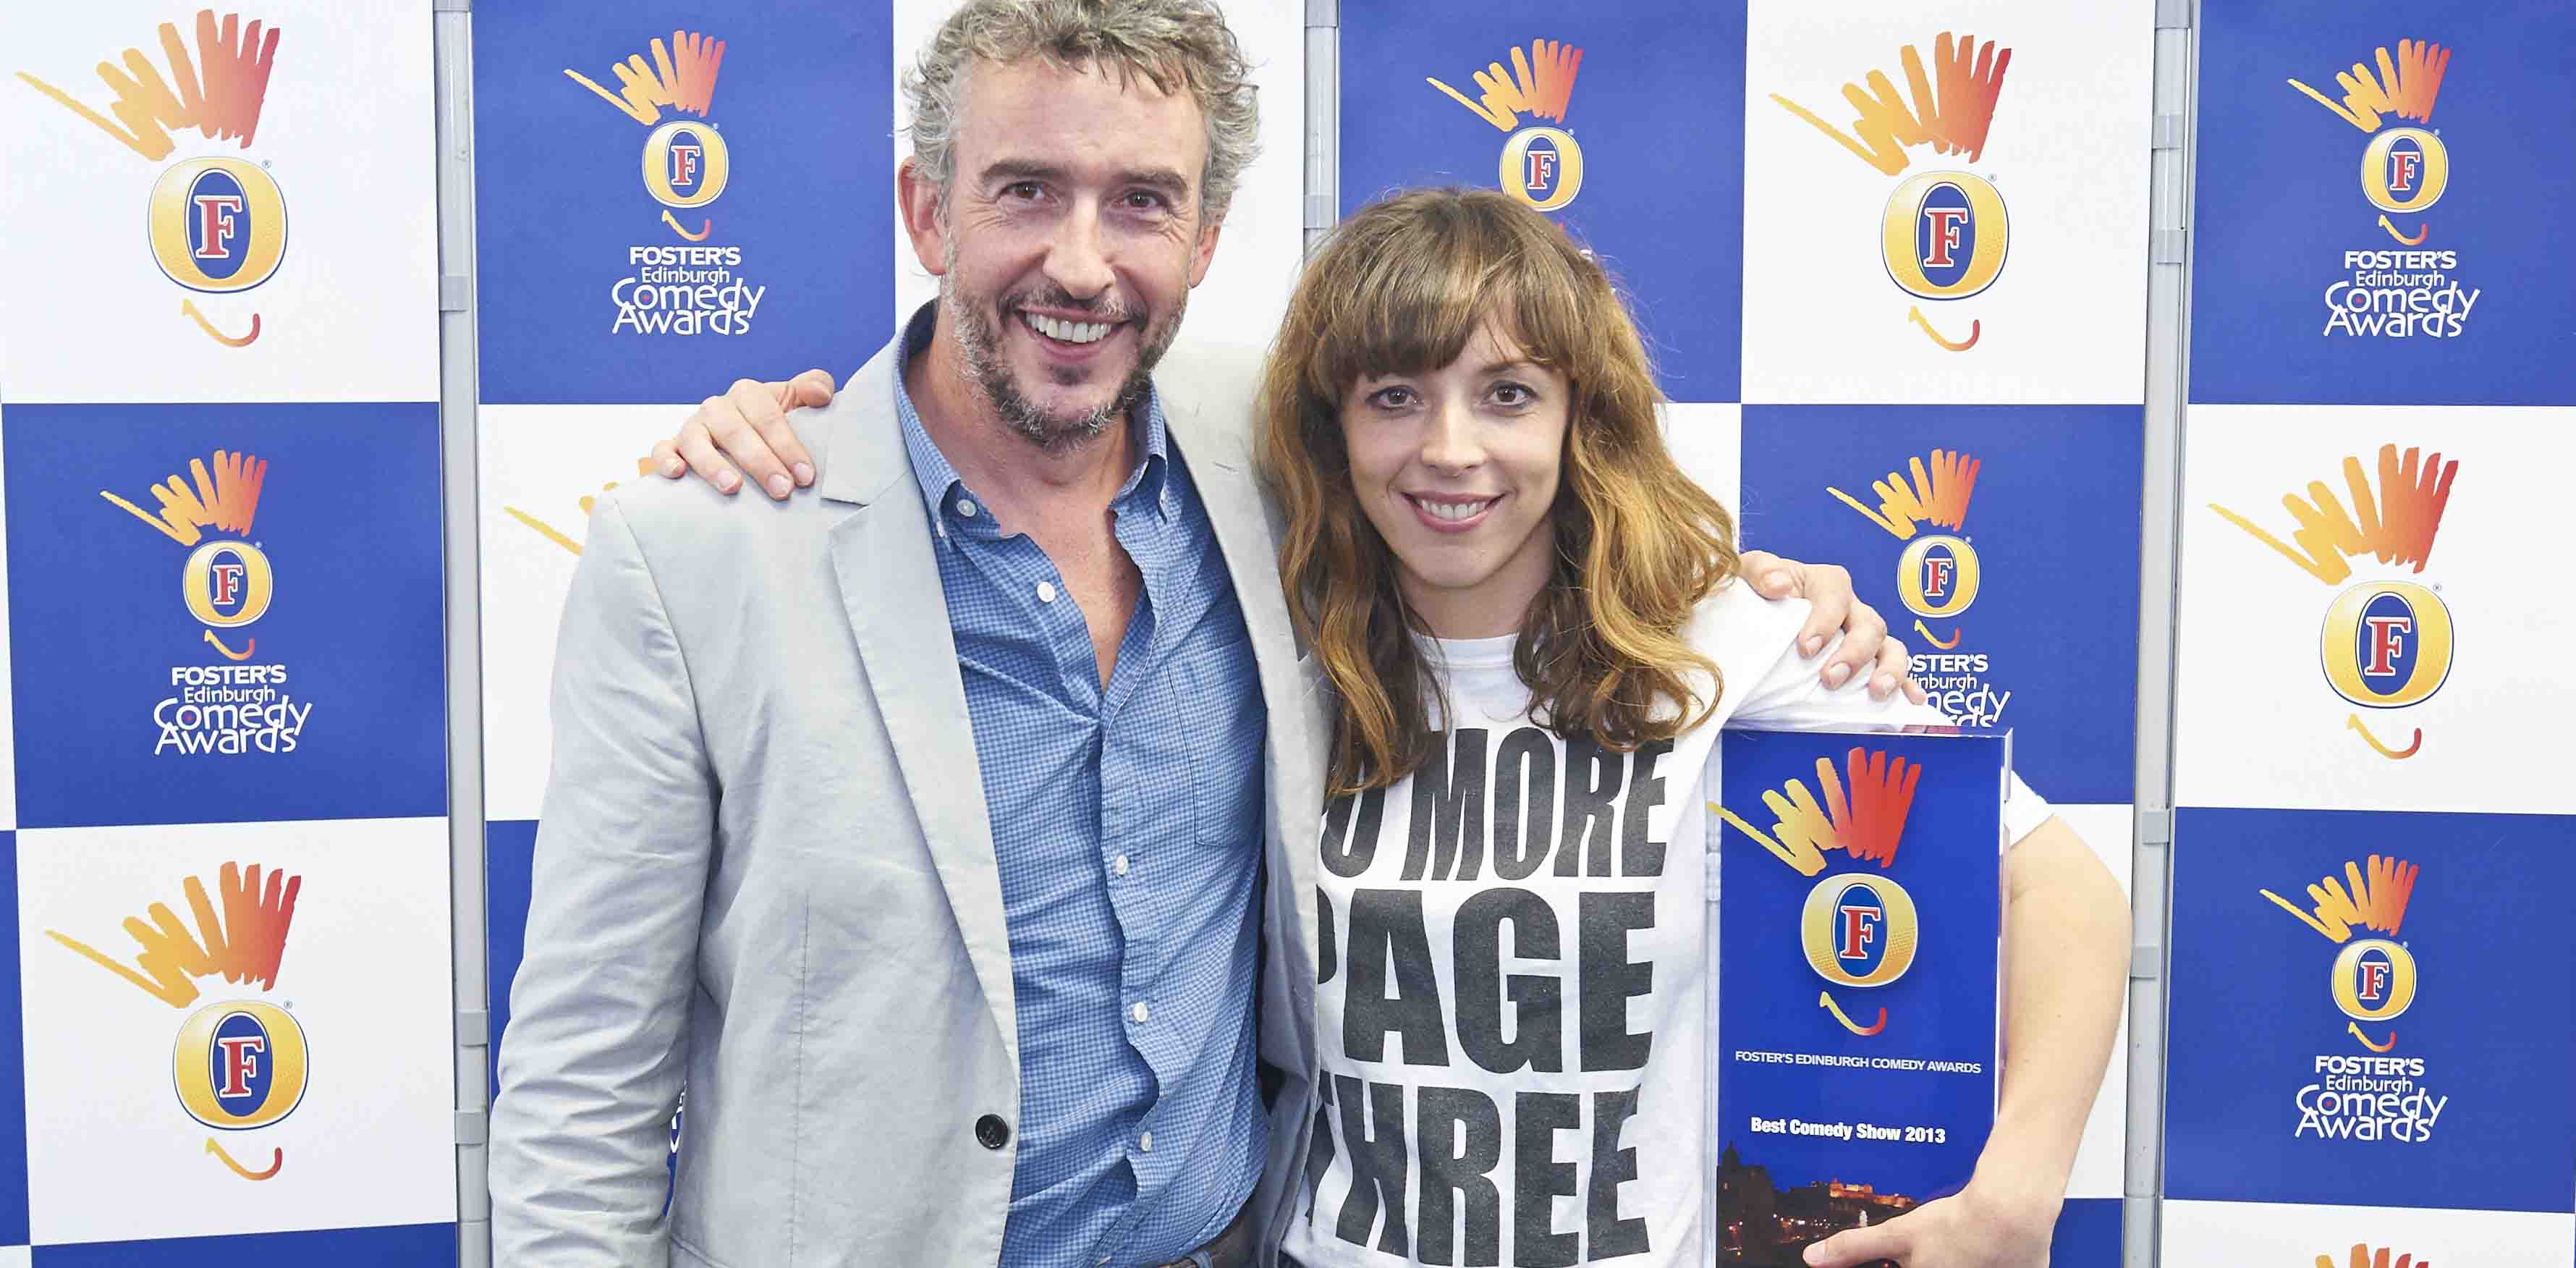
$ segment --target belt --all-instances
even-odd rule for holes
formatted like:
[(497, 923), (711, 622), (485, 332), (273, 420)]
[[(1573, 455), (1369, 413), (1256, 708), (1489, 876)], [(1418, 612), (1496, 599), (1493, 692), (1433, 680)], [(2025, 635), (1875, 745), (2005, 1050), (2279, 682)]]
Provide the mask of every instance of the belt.
[(1190, 1255), (1157, 1267), (1159, 1268), (1250, 1268), (1253, 1262), (1253, 1232), (1251, 1218), (1252, 1203), (1247, 1202), (1244, 1207), (1223, 1231)]

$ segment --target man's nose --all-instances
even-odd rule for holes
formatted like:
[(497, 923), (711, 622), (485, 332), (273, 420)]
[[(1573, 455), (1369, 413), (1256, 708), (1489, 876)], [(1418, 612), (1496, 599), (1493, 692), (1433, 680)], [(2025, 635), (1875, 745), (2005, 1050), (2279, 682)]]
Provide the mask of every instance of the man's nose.
[(1045, 272), (1051, 280), (1074, 297), (1088, 299), (1108, 291), (1115, 281), (1098, 211), (1086, 204), (1077, 206), (1058, 223), (1045, 265)]

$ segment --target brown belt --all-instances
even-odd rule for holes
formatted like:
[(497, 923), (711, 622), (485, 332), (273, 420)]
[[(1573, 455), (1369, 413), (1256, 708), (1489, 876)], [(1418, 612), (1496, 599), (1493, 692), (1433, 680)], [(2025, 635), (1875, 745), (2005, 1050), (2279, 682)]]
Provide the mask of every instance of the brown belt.
[(1189, 1256), (1159, 1266), (1159, 1268), (1197, 1268), (1199, 1255), (1204, 1255), (1209, 1268), (1250, 1268), (1254, 1261), (1253, 1248), (1252, 1204), (1248, 1201), (1232, 1222), (1217, 1236)]

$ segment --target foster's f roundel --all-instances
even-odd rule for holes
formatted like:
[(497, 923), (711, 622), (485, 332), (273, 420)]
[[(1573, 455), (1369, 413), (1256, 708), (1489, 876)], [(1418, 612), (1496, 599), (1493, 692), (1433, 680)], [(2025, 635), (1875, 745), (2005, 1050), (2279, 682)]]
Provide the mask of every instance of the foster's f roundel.
[(723, 192), (729, 176), (729, 152), (723, 136), (710, 124), (688, 120), (675, 120), (663, 124), (650, 134), (642, 152), (642, 177), (650, 194), (660, 203), (671, 208), (690, 209), (713, 203)]
[(1900, 288), (1922, 299), (1953, 300), (1976, 295), (1994, 283), (2005, 265), (2009, 236), (2006, 212), (2000, 195), (1988, 181), (1962, 171), (1922, 172), (1899, 185), (1886, 206), (1882, 226), (1882, 255), (1890, 277)]
[(239, 292), (259, 286), (273, 276), (282, 261), (287, 241), (286, 209), (281, 190), (263, 168), (236, 158), (203, 158), (177, 164), (162, 174), (149, 199), (148, 233), (155, 260), (169, 279), (191, 290), (212, 293)]
[(2404, 945), (2385, 938), (2369, 938), (2347, 944), (2332, 963), (2332, 994), (2340, 1010), (2358, 1022), (2382, 1022), (2401, 1016), (2413, 1003), (2417, 988), (2417, 965), (2411, 953)]
[(1928, 618), (1954, 616), (1966, 612), (1977, 597), (1982, 574), (1975, 549), (1965, 539), (1951, 535), (1934, 534), (1916, 539), (1900, 556), (1898, 571), (1899, 597), (1911, 613)]
[(1863, 873), (1848, 873), (1824, 877), (1810, 891), (1802, 910), (1802, 942), (1808, 962), (1818, 974), (1837, 986), (1861, 988), (1886, 986), (1902, 978), (1914, 962), (1920, 935), (1915, 903), (1903, 886), (1889, 878)]
[(258, 1000), (212, 1004), (190, 1017), (180, 1031), (173, 1049), (173, 1076), (177, 1095), (185, 1111), (200, 1123), (219, 1130), (248, 1130), (266, 1126), (287, 1117), (300, 1104), (308, 1079), (308, 1050), (303, 1032), (291, 1013)]
[(2434, 695), (2444, 683), (2451, 665), (2454, 640), (2450, 612), (2440, 598), (2428, 588), (2411, 582), (2387, 581), (2352, 587), (2339, 596), (2327, 612), (2321, 637), (2321, 653), (2325, 675), (2333, 689), (2347, 701), (2367, 708), (2398, 708), (2416, 704)]
[(2366, 146), (2360, 172), (2364, 192), (2372, 204), (2384, 212), (2407, 213), (2425, 211), (2438, 202), (2446, 190), (2448, 174), (2448, 150), (2438, 136), (2425, 128), (2403, 127), (2381, 133)]
[(1501, 154), (1498, 174), (1501, 188), (1542, 211), (1555, 211), (1571, 203), (1580, 191), (1585, 171), (1581, 146), (1570, 133), (1556, 127), (1538, 126), (1520, 130), (1509, 138)]

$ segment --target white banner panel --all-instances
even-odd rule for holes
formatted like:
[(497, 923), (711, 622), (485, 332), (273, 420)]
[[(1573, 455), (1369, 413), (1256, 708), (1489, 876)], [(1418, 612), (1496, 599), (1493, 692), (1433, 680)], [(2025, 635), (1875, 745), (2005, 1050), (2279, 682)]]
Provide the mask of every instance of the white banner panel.
[(665, 406), (487, 406), (482, 407), (479, 455), (486, 819), (536, 819), (541, 804), (550, 762), (549, 689), (562, 606), (586, 535), (591, 498), (619, 483), (639, 478), (638, 462), (653, 441), (675, 430), (681, 416)]
[[(0, 212), (15, 239), (8, 304), (0, 307), (0, 380), (14, 402), (374, 401), (435, 399), (438, 360), (431, 28), (425, 5), (270, 0), (239, 14), (190, 6), (100, 3), (48, 7), (34, 30), (18, 29), (0, 68), (16, 73), (0, 81), (0, 161), (13, 175), (0, 189)], [(149, 66), (152, 80), (132, 79), (134, 66)]]
[[(1722, 504), (1731, 515), (1740, 516), (1741, 482), (1741, 406), (1734, 403), (1671, 403), (1662, 408), (1666, 442), (1678, 465)], [(1741, 540), (1743, 527), (1739, 521), (1738, 536)]]
[(2553, 732), (2576, 706), (2576, 683), (2533, 670), (2532, 653), (2563, 642), (2568, 605), (2549, 577), (2531, 569), (2544, 518), (2561, 513), (2561, 475), (2576, 459), (2576, 409), (2531, 407), (2196, 406), (2190, 408), (2185, 456), (2176, 689), (2175, 802), (2184, 806), (2530, 813), (2576, 812), (2576, 784), (2564, 778), (2552, 748), (2533, 739)]
[(2182, 1268), (2392, 1268), (2406, 1255), (2420, 1268), (2566, 1268), (2576, 1236), (2576, 1215), (2444, 1209), (2172, 1201), (2162, 1204), (2161, 1264)]
[[(1191, 296), (1183, 336), (1192, 341), (1266, 348), (1275, 335), (1302, 256), (1303, 222), (1304, 0), (1220, 0), (1229, 25), (1253, 67), (1260, 114), (1260, 156), (1242, 173), (1210, 270)], [(909, 112), (899, 81), (955, 6), (947, 0), (895, 0), (894, 13), (896, 160), (910, 157)], [(936, 298), (939, 280), (922, 269), (897, 219), (891, 247), (895, 262), (894, 316), (898, 327), (922, 304)], [(769, 367), (759, 372), (783, 377), (807, 367)], [(839, 377), (847, 368), (829, 367)]]
[(1790, 0), (1752, 0), (1748, 18), (1743, 155), (1729, 154), (1725, 138), (1702, 138), (1711, 163), (1744, 163), (1743, 401), (1758, 402), (2142, 403), (2153, 21), (2148, 0), (2072, 5), (1963, 0), (1930, 15), (1910, 5), (1819, 7)]
[(28, 1086), (76, 1091), (28, 1100), (29, 1193), (34, 1241), (53, 1243), (441, 1222), (455, 1219), (447, 823), (438, 818), (35, 830), (19, 832), (19, 936), (25, 1011), (78, 1041), (30, 1044), (25, 1055)]

